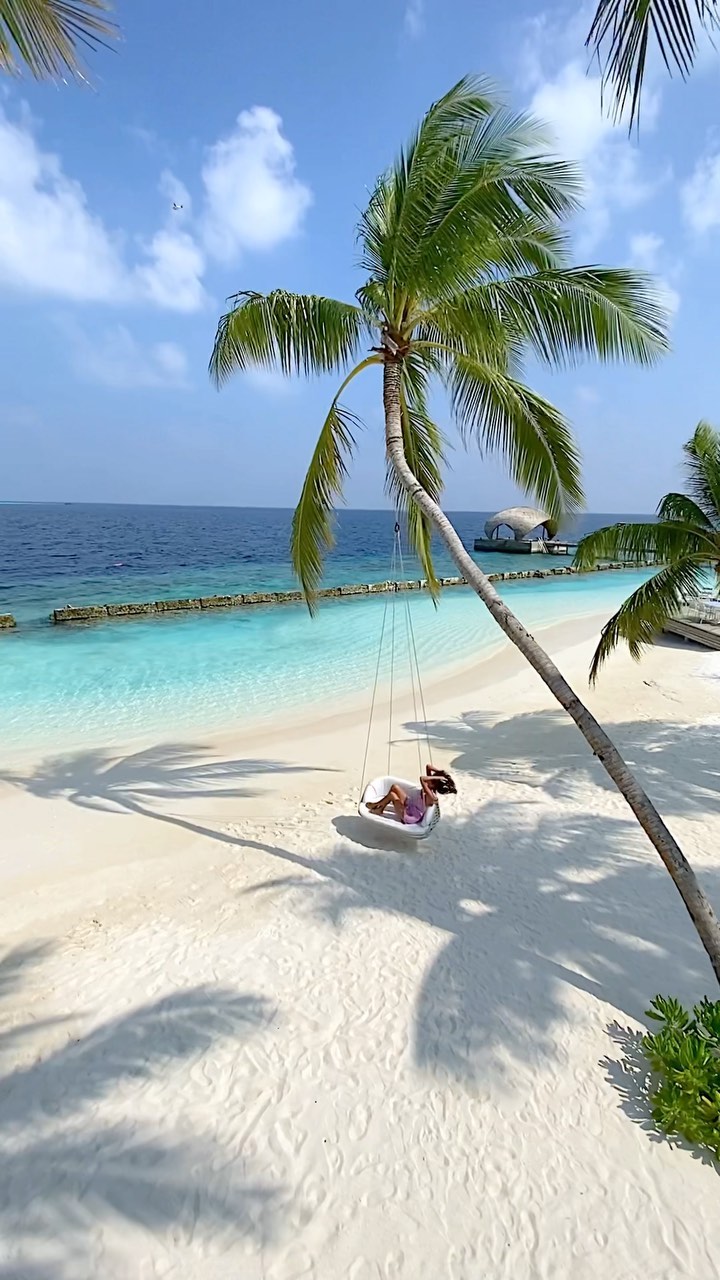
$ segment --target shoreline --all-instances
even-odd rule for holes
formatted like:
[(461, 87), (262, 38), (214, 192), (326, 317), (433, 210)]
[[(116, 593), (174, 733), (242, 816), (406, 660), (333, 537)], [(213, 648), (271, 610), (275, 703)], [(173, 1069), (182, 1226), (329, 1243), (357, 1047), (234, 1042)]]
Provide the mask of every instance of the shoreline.
[[(241, 737), (268, 744), (277, 744), (286, 736), (301, 736), (308, 731), (323, 733), (360, 726), (364, 735), (367, 729), (371, 688), (356, 688), (353, 692), (329, 693), (319, 701), (293, 704), (286, 712), (277, 707), (265, 715), (249, 717), (238, 726), (229, 712), (227, 724), (179, 724), (175, 729), (169, 724), (167, 732), (154, 729), (102, 739), (94, 733), (89, 740), (93, 748), (119, 754), (143, 749), (164, 738), (190, 743), (202, 737), (213, 750), (222, 750)], [(498, 628), (493, 643), (483, 643), (481, 653), (441, 665), (431, 665), (423, 677), (426, 707), (430, 718), (432, 701), (456, 693), (458, 697), (472, 696), (476, 680), (487, 683), (505, 680), (526, 669), (539, 681), (521, 654)], [(598, 634), (606, 619), (605, 613), (577, 614), (536, 628), (532, 633), (547, 648), (561, 654)], [(18, 761), (26, 766), (57, 753), (53, 739), (43, 743), (19, 744), (6, 751), (0, 743), (0, 766), (7, 767)], [(408, 718), (412, 709), (410, 682), (405, 674), (395, 687), (399, 720)], [(389, 684), (387, 679), (378, 685), (375, 717), (387, 721)], [(84, 732), (75, 736), (65, 736), (61, 749), (69, 753), (81, 750), (87, 741)]]

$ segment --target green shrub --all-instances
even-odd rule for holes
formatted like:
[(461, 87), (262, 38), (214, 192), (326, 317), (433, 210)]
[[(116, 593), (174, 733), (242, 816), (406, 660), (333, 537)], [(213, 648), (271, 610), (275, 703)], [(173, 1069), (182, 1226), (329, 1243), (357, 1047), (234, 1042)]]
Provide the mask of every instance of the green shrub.
[(711, 1002), (706, 998), (693, 1008), (692, 1017), (676, 999), (656, 996), (646, 1015), (662, 1024), (657, 1033), (644, 1036), (642, 1046), (655, 1077), (650, 1098), (654, 1120), (659, 1129), (672, 1136), (681, 1136), (691, 1143), (709, 1150), (720, 1162), (720, 1001)]

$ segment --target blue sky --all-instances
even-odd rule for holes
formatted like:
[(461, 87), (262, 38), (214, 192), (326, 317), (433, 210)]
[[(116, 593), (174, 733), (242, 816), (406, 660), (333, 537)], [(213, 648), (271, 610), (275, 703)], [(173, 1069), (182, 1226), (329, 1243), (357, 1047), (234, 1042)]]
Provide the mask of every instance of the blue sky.
[[(351, 298), (359, 283), (353, 229), (369, 188), (431, 101), (467, 72), (489, 73), (517, 106), (530, 107), (552, 125), (560, 152), (581, 162), (586, 178), (586, 211), (576, 225), (577, 260), (648, 267), (659, 276), (673, 309), (673, 354), (652, 372), (586, 365), (563, 376), (533, 369), (532, 381), (569, 413), (582, 446), (589, 510), (651, 510), (662, 492), (679, 484), (679, 450), (699, 417), (720, 418), (716, 412), (720, 297), (720, 141), (715, 120), (720, 59), (708, 45), (688, 86), (652, 75), (638, 142), (601, 114), (598, 78), (588, 73), (583, 41), (588, 21), (576, 8), (471, 0), (393, 0), (363, 9), (326, 0), (267, 0), (263, 7), (213, 0), (211, 23), (187, 0), (117, 0), (124, 41), (113, 51), (91, 56), (92, 89), (5, 81), (0, 98), (0, 305), (3, 325), (0, 498), (273, 505), (293, 505), (332, 386), (248, 374), (218, 393), (207, 382), (206, 366), (225, 297), (236, 289), (285, 287)], [(447, 481), (446, 506), (457, 509), (500, 507), (517, 496), (501, 466), (457, 445)], [(382, 506), (383, 465), (379, 386), (370, 376), (351, 402), (368, 423), (347, 495), (352, 506)]]

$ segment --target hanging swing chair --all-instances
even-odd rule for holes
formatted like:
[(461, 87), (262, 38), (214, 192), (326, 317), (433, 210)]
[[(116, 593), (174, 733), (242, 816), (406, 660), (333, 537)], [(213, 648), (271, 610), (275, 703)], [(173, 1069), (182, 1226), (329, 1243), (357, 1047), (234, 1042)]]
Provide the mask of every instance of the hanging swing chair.
[[(396, 618), (398, 603), (398, 581), (405, 580), (400, 525), (396, 520), (390, 579), (395, 588), (386, 597), (383, 615), (362, 772), (358, 813), (366, 822), (387, 833), (391, 831), (412, 840), (422, 840), (429, 836), (440, 820), (440, 809), (437, 803), (426, 808), (423, 817), (419, 823), (406, 824), (397, 818), (392, 805), (382, 815), (372, 812), (368, 806), (384, 797), (392, 785), (396, 784), (408, 793), (417, 789), (418, 781), (413, 782), (393, 774), (391, 767), (393, 736), (393, 704), (397, 646), (400, 642), (400, 628)], [(390, 668), (389, 714), (386, 775), (377, 777), (365, 784), (366, 769), (371, 740), (374, 712), (386, 632), (388, 632)], [(431, 756), (427, 719), (408, 593), (404, 591), (401, 611), (404, 604), (405, 632), (415, 724), (418, 724), (418, 697), (421, 710), (429, 762)], [(419, 773), (424, 773), (420, 734), (416, 737)], [(388, 612), (391, 622), (388, 628)]]

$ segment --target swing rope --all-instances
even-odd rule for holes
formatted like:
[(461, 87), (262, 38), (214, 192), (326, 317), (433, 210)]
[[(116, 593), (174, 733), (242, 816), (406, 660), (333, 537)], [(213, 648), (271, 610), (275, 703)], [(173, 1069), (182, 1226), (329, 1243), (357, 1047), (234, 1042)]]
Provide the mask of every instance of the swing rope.
[[(403, 580), (405, 575), (400, 521), (396, 519), (391, 564), (391, 591), (386, 599), (382, 616), (380, 635), (361, 776), (360, 795), (364, 794), (365, 781), (383, 650), (387, 621), (388, 608), (391, 607), (390, 640), (389, 722), (388, 727), (387, 774), (391, 776), (395, 664), (396, 609), (399, 580)], [(414, 722), (420, 731), (420, 721), (418, 717), (418, 696), (422, 715), (422, 724), (428, 751), (428, 759), (432, 764), (432, 755), (426, 709), (410, 603), (406, 594), (405, 602), (405, 630), (411, 686)], [(419, 772), (423, 773), (420, 741), (420, 732), (416, 736)]]

